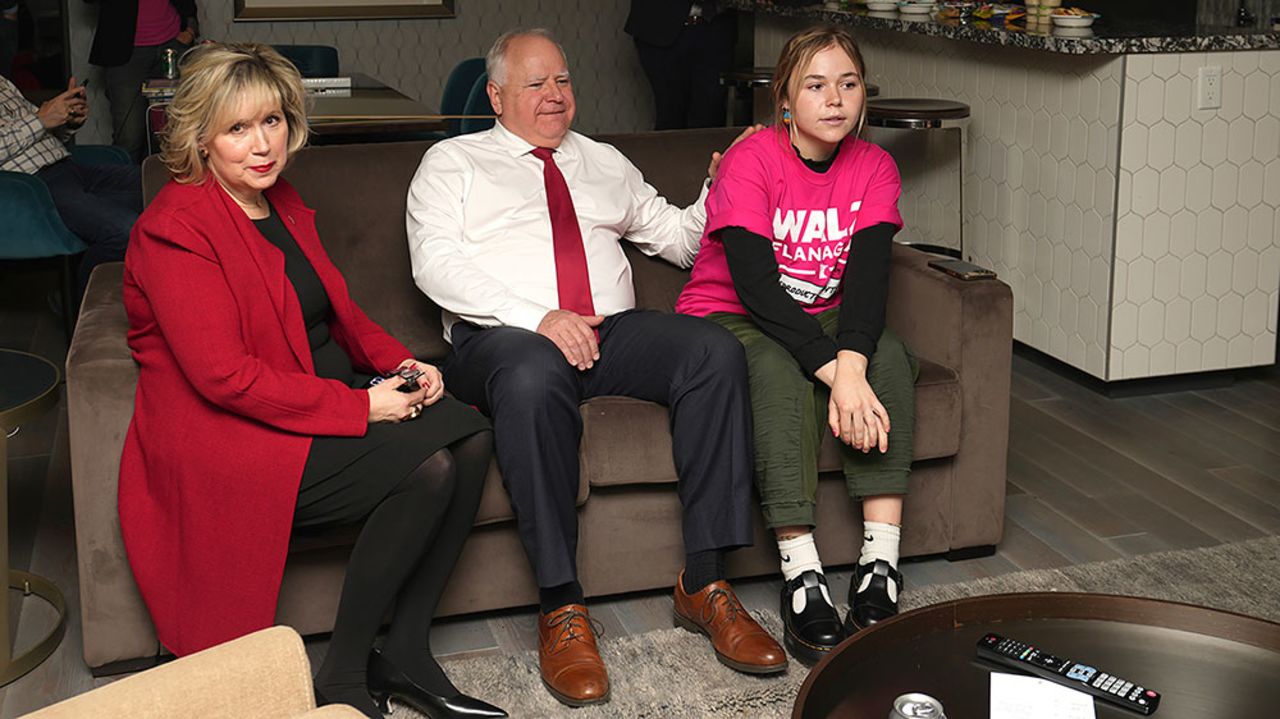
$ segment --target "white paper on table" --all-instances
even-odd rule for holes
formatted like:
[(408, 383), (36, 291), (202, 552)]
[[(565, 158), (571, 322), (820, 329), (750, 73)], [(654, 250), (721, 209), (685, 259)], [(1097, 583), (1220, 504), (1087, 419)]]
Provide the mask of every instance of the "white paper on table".
[(990, 676), (990, 719), (1095, 719), (1094, 701), (1092, 695), (1036, 677), (993, 672)]

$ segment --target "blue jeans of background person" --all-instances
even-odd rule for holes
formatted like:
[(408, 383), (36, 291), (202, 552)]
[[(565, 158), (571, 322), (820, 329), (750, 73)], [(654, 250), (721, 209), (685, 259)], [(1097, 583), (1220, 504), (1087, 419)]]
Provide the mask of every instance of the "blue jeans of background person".
[(77, 274), (76, 297), (81, 297), (93, 268), (104, 262), (123, 261), (130, 232), (142, 208), (140, 167), (133, 165), (88, 165), (65, 159), (39, 170), (36, 174), (47, 186), (60, 217), (69, 230), (89, 246)]

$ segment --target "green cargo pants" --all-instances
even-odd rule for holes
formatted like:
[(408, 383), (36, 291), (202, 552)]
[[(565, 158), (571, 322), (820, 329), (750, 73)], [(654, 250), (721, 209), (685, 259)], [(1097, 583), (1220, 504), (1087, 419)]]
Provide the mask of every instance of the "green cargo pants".
[[(790, 352), (762, 332), (749, 316), (715, 312), (707, 317), (732, 331), (746, 350), (754, 425), (755, 479), (765, 521), (769, 528), (798, 525), (814, 526), (819, 450), (822, 432), (831, 432), (827, 425), (829, 390), (823, 383), (808, 379)], [(916, 360), (899, 337), (885, 329), (867, 370), (869, 384), (890, 416), (889, 450), (882, 455), (877, 449), (865, 454), (841, 443), (843, 471), (850, 496), (855, 499), (888, 494), (905, 494), (914, 451), (915, 383), (919, 370)], [(839, 307), (816, 315), (825, 332), (833, 338), (837, 330)]]

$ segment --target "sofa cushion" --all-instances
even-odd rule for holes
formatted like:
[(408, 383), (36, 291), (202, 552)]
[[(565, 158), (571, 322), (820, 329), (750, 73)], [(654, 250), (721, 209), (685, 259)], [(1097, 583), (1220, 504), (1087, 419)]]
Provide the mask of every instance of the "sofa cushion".
[[(914, 461), (953, 456), (958, 451), (961, 410), (959, 377), (952, 369), (924, 359), (918, 359), (920, 372), (916, 385), (916, 420)], [(841, 463), (838, 444), (835, 438), (824, 433), (819, 459), (819, 471), (841, 471)]]
[[(580, 454), (583, 476), (591, 487), (671, 483), (676, 482), (667, 407), (637, 399), (610, 396), (591, 399), (582, 405), (584, 425)], [(961, 408), (958, 375), (949, 368), (921, 359), (916, 389), (916, 418), (915, 461), (952, 456), (958, 451)], [(835, 438), (824, 435), (819, 461), (820, 471), (840, 471), (839, 452)]]

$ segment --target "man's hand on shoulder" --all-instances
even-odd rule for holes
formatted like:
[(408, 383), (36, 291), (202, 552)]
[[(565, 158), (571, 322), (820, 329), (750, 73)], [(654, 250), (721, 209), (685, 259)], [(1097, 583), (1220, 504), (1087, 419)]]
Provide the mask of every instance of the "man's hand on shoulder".
[(74, 76), (69, 79), (67, 91), (43, 103), (37, 111), (37, 115), (44, 127), (51, 130), (67, 125), (73, 128), (77, 128), (84, 124), (88, 114), (88, 105), (84, 88), (76, 84)]
[[(765, 129), (765, 126), (761, 124), (755, 124), (747, 127), (734, 139), (726, 150), (726, 152), (735, 145), (759, 131)], [(708, 177), (714, 181), (716, 177), (723, 154), (719, 152), (712, 152), (711, 159), (708, 168)]]
[(543, 318), (537, 328), (537, 333), (550, 338), (562, 352), (568, 362), (583, 371), (591, 368), (600, 357), (596, 335), (594, 329), (603, 322), (604, 317), (600, 315), (583, 316), (570, 311), (557, 309), (549, 311)]

